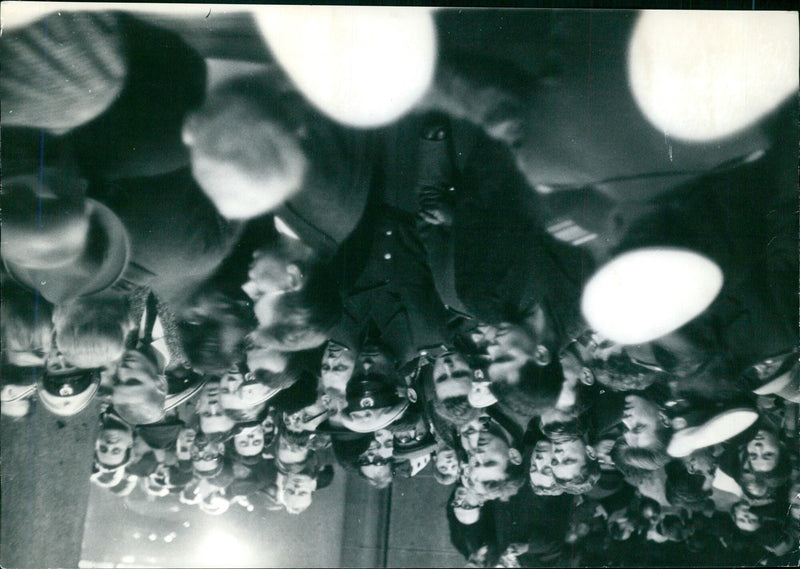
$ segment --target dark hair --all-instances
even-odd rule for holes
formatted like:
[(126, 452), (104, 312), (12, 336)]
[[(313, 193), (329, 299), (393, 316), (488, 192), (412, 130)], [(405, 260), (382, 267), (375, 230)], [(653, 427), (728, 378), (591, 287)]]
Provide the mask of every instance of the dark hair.
[(546, 366), (540, 366), (531, 360), (520, 369), (520, 381), (514, 387), (503, 381), (493, 381), (490, 385), (490, 390), (501, 403), (516, 413), (528, 415), (539, 415), (546, 410), (553, 408), (560, 394), (563, 382), (563, 373), (560, 362), (555, 357), (553, 362)]
[(352, 438), (332, 438), (332, 449), (337, 462), (347, 470), (359, 471), (358, 460), (359, 456), (367, 450), (373, 438), (373, 434)]
[(311, 405), (317, 400), (317, 378), (314, 374), (307, 370), (303, 369), (298, 372), (298, 380), (288, 387), (278, 393), (270, 399), (270, 404), (279, 412), (291, 414)]
[(277, 301), (275, 308), (276, 314), (276, 322), (269, 326), (258, 328), (252, 335), (253, 340), (259, 345), (292, 352), (317, 347), (301, 342), (310, 333), (325, 334), (340, 320), (342, 307), (338, 287), (327, 266), (312, 264), (309, 268), (309, 276), (302, 289), (281, 295)]
[(705, 479), (703, 475), (689, 473), (680, 461), (673, 460), (666, 465), (666, 485), (665, 490), (667, 499), (673, 506), (685, 508), (690, 511), (700, 511), (704, 509), (711, 495), (711, 491), (702, 489)]
[(652, 448), (631, 447), (621, 437), (615, 444), (610, 453), (610, 455), (616, 467), (624, 473), (627, 467), (650, 471), (659, 469), (669, 462), (670, 458), (666, 451), (666, 446), (662, 444)]
[(193, 140), (192, 144), (217, 159), (234, 164), (252, 176), (270, 176), (273, 170), (285, 167), (285, 147), (287, 143), (296, 140), (295, 131), (305, 122), (300, 112), (308, 106), (291, 86), (279, 69), (275, 68), (265, 73), (234, 78), (216, 88), (207, 96), (204, 104), (199, 110), (188, 115), (185, 125)]
[[(242, 359), (246, 336), (257, 324), (250, 302), (241, 290), (208, 283), (193, 294), (180, 312), (177, 325), (178, 335), (187, 358), (194, 369), (203, 373), (218, 374), (224, 373), (233, 364)], [(235, 341), (224, 346), (223, 338), (231, 335), (235, 336)]]

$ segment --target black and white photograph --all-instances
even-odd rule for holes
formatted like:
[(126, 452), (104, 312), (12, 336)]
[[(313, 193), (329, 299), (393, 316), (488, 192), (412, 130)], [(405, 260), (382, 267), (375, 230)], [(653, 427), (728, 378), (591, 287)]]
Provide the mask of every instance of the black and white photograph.
[(7, 1), (0, 4), (1, 320), (1, 565), (5, 568), (574, 567), (800, 567), (800, 297), (798, 177), (800, 33), (797, 10), (670, 10), (37, 2)]

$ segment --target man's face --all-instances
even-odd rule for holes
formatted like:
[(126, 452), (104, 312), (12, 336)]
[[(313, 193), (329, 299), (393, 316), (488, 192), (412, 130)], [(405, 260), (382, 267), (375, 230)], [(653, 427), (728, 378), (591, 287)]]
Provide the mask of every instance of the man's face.
[(755, 436), (747, 445), (747, 457), (746, 462), (753, 472), (771, 472), (777, 465), (780, 455), (780, 451), (777, 440), (774, 434), (760, 428)]
[(510, 323), (503, 323), (497, 328), (497, 332), (494, 338), (487, 346), (487, 351), (491, 362), (488, 368), (488, 374), (493, 381), (504, 381), (513, 385), (519, 382), (521, 369), (532, 359), (536, 349), (536, 345), (525, 330), (518, 326)]
[(176, 443), (176, 455), (179, 460), (187, 460), (191, 459), (191, 449), (196, 437), (196, 430), (189, 428), (183, 428), (179, 433)]
[(745, 505), (741, 505), (736, 508), (734, 517), (736, 526), (743, 531), (750, 532), (757, 531), (761, 526), (760, 518), (755, 514), (751, 512), (749, 506)]
[(264, 430), (259, 424), (258, 426), (249, 427), (245, 428), (233, 437), (235, 451), (242, 456), (254, 456), (260, 454), (264, 447)]
[(435, 452), (435, 468), (443, 475), (447, 477), (457, 476), (459, 469), (459, 464), (455, 450), (448, 448), (444, 448)]
[(278, 445), (277, 456), (278, 460), (284, 464), (296, 464), (305, 461), (308, 456), (309, 450), (307, 446), (294, 443), (286, 437), (279, 433), (278, 440)]
[(658, 406), (646, 399), (632, 394), (625, 397), (625, 403), (623, 412), (624, 438), (627, 444), (632, 447), (647, 448), (654, 446), (659, 441), (658, 434), (662, 420)]
[(127, 350), (124, 354), (118, 367), (114, 382), (114, 388), (111, 401), (116, 405), (131, 404), (135, 405), (148, 400), (153, 392), (162, 392), (166, 396), (166, 389), (165, 382), (159, 377), (155, 364), (145, 355), (137, 350)]
[(235, 424), (233, 420), (226, 416), (221, 401), (221, 393), (220, 384), (217, 380), (206, 384), (201, 392), (197, 404), (197, 412), (200, 422), (201, 430), (206, 434), (229, 431)]
[(579, 438), (563, 442), (553, 443), (552, 448), (552, 456), (551, 465), (554, 476), (563, 480), (572, 480), (579, 476), (586, 463), (586, 447), (583, 441)]
[(282, 501), (288, 512), (294, 514), (298, 514), (304, 511), (310, 506), (312, 499), (312, 495), (316, 488), (316, 481), (308, 475), (302, 474), (287, 474), (281, 490), (281, 495)]
[(247, 410), (258, 406), (265, 402), (274, 391), (273, 389), (253, 380), (246, 379), (237, 368), (232, 368), (220, 379), (220, 402), (225, 409)]
[(510, 448), (499, 426), (485, 416), (481, 416), (467, 424), (461, 431), (461, 438), (462, 444), (468, 455), (468, 463), (471, 479), (473, 483), (502, 480), (506, 478), (506, 471), (509, 461), (509, 454)]
[(332, 389), (344, 395), (347, 383), (351, 377), (353, 373), (355, 365), (355, 355), (353, 351), (345, 347), (330, 341), (327, 344), (321, 360), (321, 382), (324, 389)]
[(472, 388), (472, 370), (462, 356), (455, 352), (448, 352), (436, 358), (433, 367), (433, 373), (434, 387), (437, 399), (442, 400), (460, 396), (467, 396)]
[(555, 483), (552, 467), (553, 453), (552, 443), (548, 440), (540, 440), (535, 445), (531, 459), (529, 474), (532, 486), (543, 488), (551, 488)]
[(95, 443), (95, 450), (98, 460), (105, 465), (110, 466), (116, 466), (120, 464), (124, 461), (127, 450), (131, 448), (133, 444), (133, 440), (131, 431), (123, 429), (109, 428), (101, 430)]

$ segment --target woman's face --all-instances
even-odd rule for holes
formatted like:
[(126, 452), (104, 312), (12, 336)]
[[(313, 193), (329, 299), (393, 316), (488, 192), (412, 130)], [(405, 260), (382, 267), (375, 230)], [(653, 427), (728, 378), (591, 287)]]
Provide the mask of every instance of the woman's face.
[(777, 439), (774, 434), (761, 428), (747, 445), (746, 449), (745, 466), (749, 466), (750, 470), (754, 472), (771, 472), (777, 465), (780, 455), (780, 451)]

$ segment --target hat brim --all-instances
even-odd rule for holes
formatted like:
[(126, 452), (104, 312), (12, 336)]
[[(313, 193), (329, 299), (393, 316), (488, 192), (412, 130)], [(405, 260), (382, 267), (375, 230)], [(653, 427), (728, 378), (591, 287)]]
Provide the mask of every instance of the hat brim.
[[(102, 265), (75, 291), (71, 291), (69, 298), (52, 298), (47, 294), (47, 290), (40, 290), (41, 294), (49, 301), (56, 304), (68, 300), (73, 297), (86, 296), (104, 291), (112, 286), (120, 279), (128, 264), (130, 256), (130, 246), (128, 234), (124, 225), (117, 215), (110, 209), (96, 200), (86, 198), (91, 222), (100, 226), (105, 234), (107, 241), (107, 246)], [(4, 264), (10, 275), (16, 280), (32, 288), (39, 290), (35, 283), (41, 279), (43, 271), (39, 269), (32, 271), (4, 259)]]
[(757, 395), (763, 395), (776, 394), (782, 392), (792, 381), (795, 375), (795, 369), (790, 368), (782, 374), (770, 380), (758, 388), (751, 391)]
[(96, 374), (95, 378), (86, 390), (80, 393), (69, 396), (57, 396), (50, 393), (44, 388), (43, 380), (37, 380), (37, 389), (38, 397), (41, 402), (48, 411), (56, 415), (65, 417), (76, 415), (85, 409), (91, 402), (97, 392), (101, 379), (100, 374)]
[(747, 408), (738, 408), (725, 411), (713, 417), (701, 425), (695, 427), (691, 427), (675, 433), (667, 448), (667, 455), (677, 458), (681, 458), (691, 455), (694, 451), (727, 441), (749, 428), (758, 418), (758, 414), (755, 410)]
[(342, 424), (348, 429), (354, 432), (361, 433), (371, 433), (384, 428), (399, 418), (409, 406), (409, 402), (405, 400), (393, 406), (385, 413), (378, 417), (374, 417), (367, 421), (356, 421), (351, 418), (348, 413), (342, 414)]
[(207, 382), (209, 378), (205, 377), (194, 385), (183, 391), (175, 394), (167, 395), (164, 407), (165, 411), (170, 411), (193, 397), (200, 392)]
[(436, 449), (437, 445), (435, 439), (431, 440), (426, 438), (421, 444), (406, 449), (402, 449), (395, 446), (393, 450), (393, 457), (399, 459), (404, 459), (413, 460), (431, 454)]

